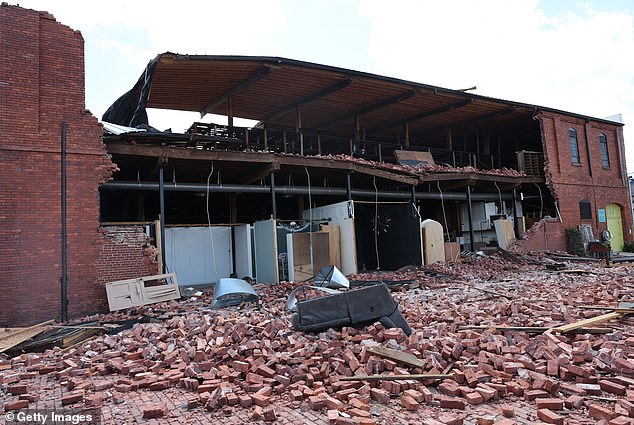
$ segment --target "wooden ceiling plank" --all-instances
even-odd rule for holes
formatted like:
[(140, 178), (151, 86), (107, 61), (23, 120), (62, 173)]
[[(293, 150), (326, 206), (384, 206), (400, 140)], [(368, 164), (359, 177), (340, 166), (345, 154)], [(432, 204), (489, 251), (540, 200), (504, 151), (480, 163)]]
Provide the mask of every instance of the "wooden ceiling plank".
[(247, 89), (254, 84), (258, 82), (264, 78), (272, 72), (272, 67), (264, 66), (257, 71), (247, 79), (241, 82), (236, 85), (222, 96), (218, 99), (211, 102), (200, 112), (201, 118), (218, 106), (224, 103), (231, 97)]
[(418, 92), (417, 90), (411, 90), (392, 97), (378, 102), (374, 104), (362, 107), (335, 118), (327, 122), (318, 125), (311, 131), (314, 131), (327, 128), (343, 121), (365, 113), (369, 113), (386, 107), (400, 102), (407, 99), (415, 96)]
[(471, 104), (474, 100), (470, 98), (465, 100), (448, 105), (428, 111), (427, 111), (410, 116), (398, 122), (394, 122), (380, 126), (375, 127), (367, 130), (368, 133), (389, 129), (405, 123), (411, 123), (422, 119), (454, 110)]
[(352, 83), (352, 79), (345, 79), (322, 89), (317, 92), (289, 105), (265, 117), (262, 121), (266, 123), (274, 120), (286, 114), (295, 110), (299, 107), (307, 104), (324, 97), (328, 96), (328, 95), (348, 87)]

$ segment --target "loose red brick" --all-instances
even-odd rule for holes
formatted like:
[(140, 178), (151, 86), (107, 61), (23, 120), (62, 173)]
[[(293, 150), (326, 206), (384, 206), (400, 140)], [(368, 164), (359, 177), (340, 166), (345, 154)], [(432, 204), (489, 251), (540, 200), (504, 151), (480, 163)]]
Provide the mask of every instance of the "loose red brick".
[(464, 421), (464, 415), (462, 414), (444, 413), (438, 417), (438, 421), (443, 424), (446, 425), (463, 425)]
[(265, 421), (268, 422), (273, 422), (277, 420), (277, 416), (275, 411), (273, 407), (269, 407), (263, 410), (263, 416)]
[(598, 404), (590, 404), (588, 407), (588, 412), (591, 417), (595, 419), (599, 420), (603, 419), (608, 421), (612, 419), (617, 416), (615, 412), (609, 408), (603, 406)]
[(389, 404), (390, 398), (390, 394), (386, 391), (382, 389), (376, 388), (372, 388), (370, 391), (370, 395), (372, 399), (380, 403), (385, 405)]
[(515, 410), (513, 406), (511, 405), (501, 405), (500, 410), (502, 415), (507, 418), (511, 418), (515, 417)]
[(156, 382), (149, 385), (149, 390), (152, 391), (161, 391), (166, 389), (169, 388), (169, 381), (158, 381), (160, 382)]
[(564, 401), (558, 398), (536, 398), (535, 401), (537, 409), (563, 410), (564, 405)]
[(538, 398), (547, 398), (549, 395), (549, 393), (545, 391), (537, 389), (538, 390), (529, 390), (524, 392), (524, 398), (528, 401), (532, 401)]
[(66, 405), (75, 403), (80, 401), (83, 400), (84, 394), (83, 392), (76, 392), (78, 393), (73, 393), (65, 396), (61, 398), (61, 401), (62, 405)]
[(154, 419), (164, 417), (167, 413), (167, 407), (159, 403), (153, 403), (147, 404), (143, 407), (143, 418), (150, 419)]
[(267, 407), (270, 403), (270, 398), (262, 394), (256, 393), (251, 395), (251, 398), (254, 405), (261, 407)]
[(410, 396), (405, 394), (401, 394), (400, 401), (402, 406), (409, 411), (417, 411), (420, 406), (420, 404)]
[(466, 400), (469, 404), (475, 405), (480, 404), (484, 402), (484, 398), (483, 397), (480, 393), (476, 391), (471, 391), (473, 392), (466, 393), (464, 396)]
[(29, 388), (28, 384), (14, 384), (8, 386), (8, 392), (13, 395), (18, 395), (25, 394), (29, 392)]
[(549, 409), (538, 409), (537, 412), (537, 417), (544, 422), (549, 424), (564, 425), (564, 417), (554, 412)]
[(626, 416), (619, 416), (609, 421), (609, 425), (630, 425), (634, 424), (634, 419), (632, 419)]
[(446, 396), (440, 396), (439, 400), (441, 407), (446, 408), (464, 410), (465, 408), (465, 404), (464, 400), (458, 398)]
[(622, 399), (617, 401), (615, 407), (615, 411), (616, 413), (632, 417), (634, 418), (634, 403), (627, 400)]
[(5, 404), (4, 409), (6, 411), (11, 411), (25, 409), (28, 407), (29, 403), (27, 400), (15, 400), (17, 401), (10, 402)]
[(599, 385), (602, 390), (608, 392), (619, 395), (625, 395), (626, 393), (626, 387), (617, 383), (612, 382), (604, 379), (605, 380), (599, 380)]

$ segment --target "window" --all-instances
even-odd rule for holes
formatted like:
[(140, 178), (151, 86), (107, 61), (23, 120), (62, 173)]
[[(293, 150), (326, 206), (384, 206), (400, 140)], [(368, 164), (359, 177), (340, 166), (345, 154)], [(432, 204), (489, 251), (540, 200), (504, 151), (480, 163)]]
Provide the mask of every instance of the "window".
[(580, 201), (579, 203), (580, 215), (580, 219), (588, 219), (588, 220), (592, 219), (592, 210), (591, 203), (588, 201)]
[(580, 164), (580, 159), (578, 145), (577, 137), (577, 133), (575, 129), (571, 128), (569, 128), (569, 138), (571, 154), (571, 159), (573, 164)]
[(600, 149), (601, 155), (602, 167), (607, 168), (611, 167), (610, 166), (609, 156), (608, 152), (607, 139), (605, 135), (606, 134), (600, 134), (599, 137)]

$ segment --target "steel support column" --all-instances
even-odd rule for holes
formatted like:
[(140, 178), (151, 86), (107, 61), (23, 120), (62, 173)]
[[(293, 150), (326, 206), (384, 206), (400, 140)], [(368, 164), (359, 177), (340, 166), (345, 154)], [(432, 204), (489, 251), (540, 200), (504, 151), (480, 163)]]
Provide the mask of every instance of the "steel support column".
[(275, 180), (275, 173), (271, 171), (270, 176), (270, 188), (272, 203), (272, 218), (275, 219), (277, 218), (276, 197)]
[(468, 222), (470, 241), (470, 251), (475, 251), (474, 242), (474, 234), (472, 226), (472, 208), (471, 187), (467, 185), (466, 190), (467, 201), (468, 213)]

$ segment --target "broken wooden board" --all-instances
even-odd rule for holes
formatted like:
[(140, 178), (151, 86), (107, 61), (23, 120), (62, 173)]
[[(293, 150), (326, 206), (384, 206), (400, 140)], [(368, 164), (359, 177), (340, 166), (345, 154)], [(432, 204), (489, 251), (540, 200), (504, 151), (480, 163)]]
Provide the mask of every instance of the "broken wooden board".
[(48, 325), (54, 323), (54, 320), (50, 320), (33, 326), (24, 328), (13, 328), (9, 330), (0, 331), (0, 354), (30, 339), (46, 330)]
[(454, 378), (454, 374), (413, 374), (409, 375), (405, 374), (399, 375), (358, 375), (347, 377), (340, 377), (339, 380), (342, 381), (352, 381), (375, 380), (423, 380), (446, 379), (450, 379)]
[[(464, 326), (459, 326), (456, 330), (481, 330), (494, 329), (500, 332), (523, 332), (531, 334), (541, 334), (553, 328), (546, 327), (533, 327), (511, 326), (502, 326), (470, 325), (466, 325)], [(588, 328), (582, 327), (568, 332), (574, 334), (606, 334), (615, 331), (611, 328)]]
[(586, 326), (604, 322), (614, 319), (622, 318), (623, 314), (616, 312), (611, 312), (591, 318), (583, 320), (569, 324), (557, 327), (551, 328), (551, 331), (556, 332), (566, 333)]
[(388, 359), (408, 366), (421, 368), (422, 369), (426, 367), (426, 362), (418, 358), (413, 354), (400, 351), (380, 346), (366, 346), (366, 351), (379, 357)]

